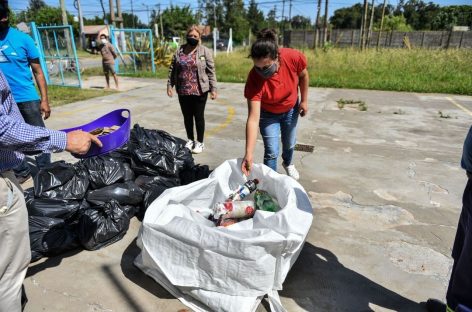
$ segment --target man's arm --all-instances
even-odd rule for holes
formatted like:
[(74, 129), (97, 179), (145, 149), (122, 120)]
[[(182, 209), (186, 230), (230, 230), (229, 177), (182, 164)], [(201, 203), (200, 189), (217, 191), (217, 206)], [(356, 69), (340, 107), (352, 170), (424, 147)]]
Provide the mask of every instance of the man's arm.
[(40, 108), (44, 118), (45, 119), (49, 118), (51, 111), (49, 104), (47, 90), (47, 85), (45, 77), (40, 64), (39, 59), (32, 59), (34, 60), (30, 60), (30, 65), (32, 69), (34, 76), (40, 92), (41, 98), (41, 103)]

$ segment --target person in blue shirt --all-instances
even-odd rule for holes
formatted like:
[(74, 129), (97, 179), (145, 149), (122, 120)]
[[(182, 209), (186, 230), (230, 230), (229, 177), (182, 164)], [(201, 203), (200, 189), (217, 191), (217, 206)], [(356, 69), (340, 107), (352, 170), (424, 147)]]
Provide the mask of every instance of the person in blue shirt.
[(472, 127), (471, 127), (464, 142), (461, 166), (466, 172), (468, 179), (463, 195), (462, 201), (463, 205), (452, 250), (452, 257), (454, 262), (446, 295), (447, 305), (435, 299), (428, 299), (427, 303), (427, 308), (429, 312), (435, 312), (472, 311)]
[(84, 154), (89, 150), (92, 143), (103, 146), (97, 137), (80, 130), (67, 133), (30, 125), (25, 123), (2, 71), (0, 71), (0, 202), (0, 311), (18, 312), (22, 310), (22, 285), (31, 257), (27, 208), (25, 202), (22, 189), (12, 170), (25, 159), (22, 152), (31, 151), (58, 152), (65, 150), (77, 154)]
[[(48, 99), (46, 81), (39, 61), (40, 55), (38, 50), (32, 38), (28, 35), (16, 29), (9, 27), (9, 16), (8, 1), (2, 0), (0, 4), (0, 68), (3, 72), (9, 84), (16, 102), (24, 119), (28, 124), (43, 127), (45, 126), (43, 119), (49, 118), (51, 111)], [(31, 179), (31, 169), (25, 159), (15, 170), (15, 173), (21, 183)], [(35, 156), (37, 169), (43, 168), (51, 162), (50, 154), (44, 153)], [(38, 96), (32, 76), (32, 71), (42, 97)]]

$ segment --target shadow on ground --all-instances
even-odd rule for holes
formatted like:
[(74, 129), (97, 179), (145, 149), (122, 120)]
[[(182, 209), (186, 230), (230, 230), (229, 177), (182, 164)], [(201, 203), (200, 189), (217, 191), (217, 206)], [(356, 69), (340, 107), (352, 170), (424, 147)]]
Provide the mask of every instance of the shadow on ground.
[(141, 250), (136, 243), (136, 239), (134, 239), (124, 252), (121, 261), (121, 268), (124, 276), (134, 283), (147, 291), (152, 294), (162, 299), (175, 299), (175, 297), (173, 296), (163, 288), (155, 281), (140, 270), (133, 264), (134, 259), (137, 257)]
[[(380, 285), (358, 273), (347, 268), (340, 263), (335, 255), (328, 250), (317, 247), (307, 242), (304, 247), (297, 261), (288, 275), (284, 283), (284, 289), (280, 292), (280, 296), (291, 298), (301, 307), (307, 311), (346, 311), (355, 312), (374, 311), (376, 306), (396, 311), (425, 311), (421, 305), (402, 296)], [(374, 308), (368, 304), (375, 304)]]

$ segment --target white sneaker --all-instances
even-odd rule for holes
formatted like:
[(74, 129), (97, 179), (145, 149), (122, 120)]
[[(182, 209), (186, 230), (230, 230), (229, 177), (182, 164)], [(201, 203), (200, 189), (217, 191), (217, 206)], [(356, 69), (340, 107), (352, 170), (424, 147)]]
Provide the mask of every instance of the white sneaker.
[(192, 153), (197, 154), (201, 153), (203, 151), (204, 147), (204, 143), (203, 143), (196, 141), (195, 142), (194, 147), (192, 151)]
[(185, 147), (192, 151), (194, 146), (194, 141), (190, 140), (189, 139), (185, 145)]
[(299, 180), (299, 173), (293, 164), (287, 166), (283, 164), (283, 166), (288, 176), (289, 176), (296, 180)]

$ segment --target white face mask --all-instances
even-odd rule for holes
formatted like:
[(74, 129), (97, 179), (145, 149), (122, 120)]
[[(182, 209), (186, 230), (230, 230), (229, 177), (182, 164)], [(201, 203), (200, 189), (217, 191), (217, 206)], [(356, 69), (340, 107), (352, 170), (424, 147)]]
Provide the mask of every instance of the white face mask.
[(103, 44), (107, 43), (107, 39), (101, 39), (101, 41)]

